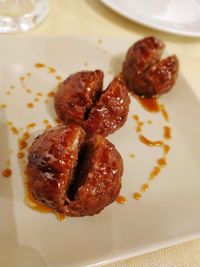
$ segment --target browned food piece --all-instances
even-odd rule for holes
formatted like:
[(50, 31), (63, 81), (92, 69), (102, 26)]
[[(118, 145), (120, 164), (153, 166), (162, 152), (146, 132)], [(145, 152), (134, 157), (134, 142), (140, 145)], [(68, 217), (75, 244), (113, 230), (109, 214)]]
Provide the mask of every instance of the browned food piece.
[(123, 126), (127, 118), (128, 113), (129, 109), (130, 99), (126, 85), (124, 80), (121, 75), (118, 75), (110, 84), (106, 90), (104, 91), (99, 99), (91, 110), (88, 118), (84, 125), (85, 130), (90, 133), (97, 133), (106, 136), (114, 132)]
[(100, 135), (93, 135), (84, 145), (77, 173), (77, 182), (75, 179), (75, 184), (72, 185), (69, 191), (69, 199), (68, 206), (66, 206), (66, 214), (70, 216), (78, 216), (93, 215), (99, 213), (103, 208), (111, 203), (115, 200), (119, 193), (121, 186), (121, 177), (123, 173), (123, 163), (122, 159), (120, 155), (116, 149), (113, 144), (112, 144)]
[(56, 211), (69, 216), (78, 216), (93, 215), (98, 213), (106, 206), (113, 202), (117, 196), (121, 187), (121, 177), (123, 173), (123, 162), (120, 155), (114, 146), (102, 136), (98, 135), (94, 135), (88, 139), (85, 136), (85, 132), (80, 126), (74, 125), (66, 125), (57, 127), (44, 133), (35, 139), (30, 149), (27, 166), (28, 182), (28, 186), (34, 198)]
[(159, 39), (152, 37), (147, 37), (137, 42), (130, 47), (126, 55), (126, 57), (123, 66), (123, 73), (127, 82), (128, 88), (135, 93), (140, 95), (144, 93), (144, 92), (140, 93), (140, 87), (144, 87), (143, 77), (144, 73), (148, 68), (154, 64), (159, 61), (160, 58), (164, 48), (164, 44)]
[(94, 71), (86, 71), (78, 72), (69, 76), (66, 80), (61, 83), (56, 94), (55, 99), (55, 108), (58, 115), (64, 123), (72, 122), (80, 124), (87, 114), (88, 110), (90, 110), (93, 103), (98, 96), (102, 89), (103, 83), (103, 72), (99, 70)]
[[(178, 73), (179, 65), (177, 57), (174, 55), (166, 58), (158, 62), (148, 69), (144, 76), (145, 85), (146, 90), (146, 94), (150, 96), (155, 95), (159, 95), (165, 93), (167, 93), (172, 87), (174, 85), (177, 78)], [(145, 89), (142, 89), (143, 92)]]
[(97, 133), (106, 136), (114, 132), (118, 129), (123, 126), (127, 118), (130, 100), (127, 87), (122, 75), (117, 75), (105, 91), (102, 91), (103, 75), (102, 71), (96, 70), (98, 71), (79, 72), (70, 76), (59, 86), (55, 99), (55, 106), (57, 114), (64, 123), (73, 122), (81, 126), (90, 133)]
[(83, 141), (85, 135), (84, 131), (81, 127), (74, 125), (70, 125), (66, 126), (61, 126), (45, 132), (35, 139), (30, 149), (30, 152), (28, 158), (27, 172), (29, 180), (28, 181), (28, 185), (31, 192), (36, 199), (50, 207), (62, 213), (64, 212), (64, 205), (66, 197), (66, 190), (72, 182), (74, 170), (77, 163), (79, 148)]
[[(165, 93), (170, 90), (175, 83), (178, 71), (178, 61), (175, 56), (169, 57), (170, 58), (160, 62), (160, 58), (162, 53), (164, 49), (164, 45), (161, 41), (154, 37), (147, 37), (137, 42), (130, 47), (127, 53), (123, 66), (123, 73), (128, 86), (129, 90), (138, 95), (149, 98), (160, 94)], [(162, 85), (162, 80), (164, 82)]]

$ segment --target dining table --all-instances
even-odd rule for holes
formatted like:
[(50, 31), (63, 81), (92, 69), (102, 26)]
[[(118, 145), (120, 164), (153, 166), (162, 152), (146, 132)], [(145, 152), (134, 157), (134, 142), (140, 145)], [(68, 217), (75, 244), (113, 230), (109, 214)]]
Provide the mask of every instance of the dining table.
[[(43, 36), (62, 36), (66, 37), (83, 36), (92, 36), (101, 38), (103, 36), (126, 38), (141, 39), (147, 36), (155, 36), (163, 40), (167, 48), (168, 53), (176, 54), (179, 59), (180, 65), (180, 71), (198, 98), (200, 98), (200, 38), (184, 36), (166, 32), (159, 31), (130, 20), (115, 12), (98, 0), (52, 0), (50, 10), (48, 15), (43, 22), (33, 29), (25, 33), (17, 34), (20, 36), (34, 37)], [(195, 239), (168, 247), (141, 255), (127, 258), (120, 258), (113, 262), (104, 264), (105, 267), (193, 267), (200, 267), (200, 239)], [(187, 105), (183, 111), (183, 117), (187, 112)], [(100, 267), (101, 265), (94, 265)]]

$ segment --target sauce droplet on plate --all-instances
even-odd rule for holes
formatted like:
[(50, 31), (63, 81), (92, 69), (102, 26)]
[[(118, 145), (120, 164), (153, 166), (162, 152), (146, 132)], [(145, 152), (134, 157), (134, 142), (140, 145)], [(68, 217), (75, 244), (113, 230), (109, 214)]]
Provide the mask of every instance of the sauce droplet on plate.
[(45, 68), (47, 66), (45, 64), (41, 63), (36, 63), (35, 66), (37, 68)]
[(12, 133), (16, 135), (19, 133), (18, 129), (16, 127), (12, 126), (11, 129)]
[(144, 136), (143, 135), (139, 135), (139, 138), (141, 142), (148, 146), (162, 146), (163, 145), (163, 141), (152, 141), (148, 139)]
[(168, 154), (170, 149), (170, 146), (166, 144), (165, 145), (164, 143), (163, 148), (164, 155)]
[(171, 139), (171, 128), (167, 126), (164, 126), (163, 130), (164, 128), (164, 138), (167, 140)]
[(136, 192), (133, 194), (133, 198), (136, 200), (140, 200), (142, 198), (142, 194), (140, 192)]
[(160, 110), (160, 106), (156, 98), (144, 98), (136, 97), (136, 99), (138, 99), (141, 104), (147, 111), (152, 112), (159, 112)]
[(56, 72), (55, 68), (51, 67), (48, 67), (48, 72), (51, 73), (55, 73)]
[(119, 196), (116, 198), (116, 202), (120, 204), (126, 204), (127, 200), (124, 196)]
[(6, 177), (10, 177), (12, 174), (12, 170), (8, 168), (4, 169), (2, 172), (2, 176)]
[(22, 150), (27, 147), (27, 142), (25, 140), (21, 139), (17, 142), (19, 142), (19, 149)]
[(61, 81), (62, 79), (62, 77), (60, 76), (56, 76), (55, 78), (57, 81)]
[(29, 130), (32, 130), (36, 125), (36, 123), (31, 123), (27, 125), (27, 129)]
[(48, 93), (49, 98), (50, 97), (54, 97), (55, 96), (55, 92), (53, 91), (52, 91)]
[(34, 107), (33, 103), (28, 103), (27, 106), (29, 108), (33, 108)]
[(163, 118), (167, 121), (169, 121), (169, 117), (164, 105), (162, 104), (161, 103), (160, 108)]
[(24, 158), (25, 154), (22, 152), (18, 152), (17, 157), (20, 159)]
[(167, 165), (166, 159), (167, 158), (163, 157), (159, 159), (158, 158), (157, 162), (159, 166), (163, 168), (164, 167)]
[(159, 166), (155, 166), (150, 174), (149, 179), (149, 180), (153, 180), (160, 172), (161, 170)]
[(144, 183), (141, 187), (141, 192), (146, 192), (149, 188), (149, 184), (148, 183)]

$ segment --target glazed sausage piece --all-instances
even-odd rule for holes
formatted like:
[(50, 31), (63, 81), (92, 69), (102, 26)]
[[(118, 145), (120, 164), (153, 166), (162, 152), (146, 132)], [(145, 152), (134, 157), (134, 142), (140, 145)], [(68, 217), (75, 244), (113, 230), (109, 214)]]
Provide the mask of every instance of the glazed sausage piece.
[(143, 90), (141, 87), (141, 91), (145, 91), (146, 89), (145, 95), (150, 97), (153, 95), (159, 95), (165, 93), (167, 93), (172, 87), (174, 85), (177, 78), (178, 71), (179, 67), (179, 65), (177, 57), (173, 55), (162, 60), (155, 64), (150, 68), (148, 70), (145, 74), (144, 77), (145, 87)]
[(93, 215), (98, 213), (106, 206), (113, 202), (117, 196), (121, 187), (121, 177), (123, 173), (123, 164), (121, 156), (114, 146), (102, 136), (98, 135), (94, 135), (88, 139), (85, 136), (85, 132), (80, 126), (74, 125), (66, 125), (57, 127), (44, 133), (35, 139), (30, 149), (27, 166), (28, 184), (29, 189), (35, 199), (41, 202), (59, 213), (71, 216), (78, 216)]
[(60, 118), (64, 123), (73, 122), (79, 124), (81, 124), (91, 107), (93, 103), (98, 96), (102, 89), (103, 83), (103, 73), (100, 69), (95, 71), (86, 71), (78, 72), (69, 76), (65, 81), (61, 83), (56, 94), (55, 99), (55, 108), (57, 113)]
[(127, 118), (128, 113), (129, 109), (130, 99), (126, 85), (122, 75), (118, 75), (110, 84), (107, 89), (103, 92), (101, 96), (91, 110), (88, 118), (84, 125), (85, 130), (90, 133), (97, 133), (106, 136), (114, 132), (118, 129), (123, 126)]
[(78, 216), (93, 215), (99, 213), (103, 208), (111, 203), (115, 200), (119, 193), (121, 186), (121, 177), (123, 173), (123, 162), (121, 157), (119, 153), (116, 149), (113, 144), (112, 144), (100, 135), (93, 135), (84, 145), (82, 152), (80, 163), (78, 167), (77, 175), (76, 179), (79, 181), (74, 180), (75, 184), (72, 183), (72, 185), (68, 192), (69, 200), (68, 204), (66, 207), (66, 214), (70, 216)]
[(35, 139), (30, 149), (30, 152), (28, 158), (27, 172), (28, 178), (28, 186), (34, 198), (59, 212), (64, 213), (64, 206), (66, 195), (65, 196), (66, 190), (72, 182), (74, 169), (77, 163), (79, 148), (83, 141), (85, 134), (84, 130), (80, 127), (75, 125), (70, 125), (66, 126), (61, 126), (45, 132)]
[(143, 95), (145, 93), (140, 91), (140, 88), (144, 86), (143, 77), (145, 71), (151, 66), (157, 62), (158, 62), (164, 49), (164, 43), (158, 39), (154, 37), (147, 37), (137, 42), (130, 47), (126, 55), (125, 60), (123, 64), (123, 73), (125, 77), (129, 90), (139, 95)]

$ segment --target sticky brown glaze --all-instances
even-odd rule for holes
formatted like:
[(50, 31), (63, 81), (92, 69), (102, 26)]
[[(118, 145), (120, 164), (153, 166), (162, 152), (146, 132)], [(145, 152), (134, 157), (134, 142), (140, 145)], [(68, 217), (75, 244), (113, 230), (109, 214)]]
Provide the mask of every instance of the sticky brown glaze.
[(59, 212), (64, 213), (64, 205), (66, 197), (66, 191), (72, 181), (74, 169), (77, 163), (79, 149), (85, 134), (83, 129), (76, 125), (68, 125), (66, 126), (60, 126), (45, 132), (34, 140), (29, 152), (27, 169), (28, 181), (28, 186), (34, 198)]
[(81, 124), (82, 120), (84, 120), (87, 115), (87, 111), (91, 109), (94, 101), (98, 96), (102, 89), (103, 81), (103, 72), (99, 70), (94, 71), (82, 71), (71, 75), (64, 81), (60, 84), (55, 97), (55, 108), (57, 113), (61, 120), (65, 123), (72, 122), (76, 123)]
[(125, 77), (129, 90), (140, 96), (148, 98), (168, 92), (172, 87), (176, 81), (178, 70), (178, 60), (176, 56), (172, 56), (160, 61), (161, 55), (164, 49), (164, 45), (161, 41), (154, 37), (147, 37), (137, 42), (130, 47), (127, 53), (123, 66), (123, 73)]
[(103, 208), (111, 203), (115, 200), (119, 193), (121, 186), (121, 177), (123, 173), (123, 163), (122, 159), (120, 155), (116, 149), (113, 144), (112, 144), (100, 135), (93, 135), (84, 145), (80, 159), (80, 163), (78, 167), (76, 179), (74, 185), (73, 183), (68, 193), (69, 199), (66, 208), (66, 214), (70, 216), (78, 216), (93, 215), (99, 213)]
[(167, 93), (173, 86), (174, 85), (177, 78), (178, 73), (179, 65), (177, 57), (174, 55), (166, 58), (158, 62), (148, 69), (144, 76), (144, 80), (145, 86), (144, 88), (140, 87), (142, 92), (146, 91), (144, 96), (148, 96), (159, 95), (165, 93)]
[(154, 64), (159, 61), (160, 58), (164, 48), (164, 43), (158, 39), (154, 37), (147, 37), (137, 42), (130, 47), (126, 55), (125, 60), (123, 66), (123, 73), (127, 82), (128, 88), (135, 93), (139, 95), (144, 95), (146, 91), (141, 91), (140, 87), (144, 87), (144, 83), (143, 78), (144, 73), (148, 68)]
[(80, 216), (93, 215), (98, 213), (105, 207), (114, 201), (118, 195), (121, 187), (121, 177), (123, 173), (123, 162), (121, 156), (114, 146), (101, 135), (94, 135), (91, 137), (85, 136), (85, 132), (80, 126), (74, 125), (66, 125), (57, 127), (44, 133), (34, 140), (29, 152), (27, 169), (28, 183), (29, 190), (35, 199), (40, 202), (51, 208), (55, 211), (68, 216)]
[(103, 93), (97, 102), (90, 111), (89, 116), (87, 120), (84, 124), (85, 130), (90, 133), (97, 133), (106, 136), (114, 132), (118, 129), (123, 126), (127, 118), (128, 113), (129, 109), (130, 99), (126, 85), (122, 75), (118, 75), (110, 84), (107, 89)]

